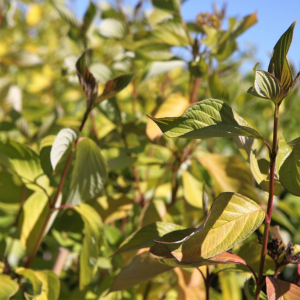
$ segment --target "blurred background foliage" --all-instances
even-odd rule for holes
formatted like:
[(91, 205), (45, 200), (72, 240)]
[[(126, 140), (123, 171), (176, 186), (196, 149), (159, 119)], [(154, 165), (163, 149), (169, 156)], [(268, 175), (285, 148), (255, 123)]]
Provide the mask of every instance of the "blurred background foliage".
[[(262, 134), (267, 141), (271, 140), (273, 108), (270, 101), (255, 98), (246, 91), (253, 85), (254, 73), (240, 74), (239, 67), (254, 56), (251, 50), (246, 53), (239, 52), (236, 38), (257, 22), (255, 11), (239, 20), (226, 15), (226, 7), (213, 7), (210, 12), (201, 11), (192, 23), (181, 19), (180, 1), (152, 0), (152, 10), (143, 11), (143, 0), (130, 10), (124, 10), (121, 1), (90, 3), (83, 19), (79, 20), (63, 1), (5, 1), (0, 3), (0, 254), (3, 274), (13, 275), (16, 268), (24, 265), (24, 260), (37, 240), (34, 231), (46, 206), (45, 193), (52, 196), (59, 182), (60, 169), (53, 171), (47, 162), (54, 137), (60, 130), (67, 127), (79, 129), (85, 109), (85, 100), (76, 75), (75, 64), (80, 55), (87, 49), (87, 65), (98, 82), (100, 94), (107, 81), (125, 73), (138, 72), (132, 82), (113, 98), (102, 102), (93, 110), (83, 130), (83, 135), (93, 140), (100, 148), (107, 165), (108, 180), (103, 190), (86, 203), (97, 212), (101, 230), (96, 268), (90, 281), (85, 285), (81, 282), (79, 270), (84, 269), (79, 259), (87, 229), (79, 214), (70, 208), (59, 212), (43, 242), (32, 265), (33, 270), (52, 270), (61, 251), (66, 251), (65, 261), (60, 274), (60, 299), (203, 299), (205, 292), (202, 278), (197, 270), (175, 268), (155, 277), (146, 273), (153, 268), (158, 268), (142, 250), (133, 250), (110, 257), (131, 233), (154, 222), (170, 222), (186, 227), (198, 226), (204, 219), (213, 199), (222, 192), (232, 191), (242, 193), (265, 207), (268, 195), (254, 181), (247, 161), (241, 155), (234, 142), (228, 138), (191, 141), (182, 139), (167, 139), (145, 114), (160, 117), (181, 115), (190, 104), (208, 98), (219, 99), (231, 105), (233, 109)], [(283, 189), (276, 198), (272, 225), (279, 225), (285, 241), (299, 242), (300, 204), (297, 198)], [(245, 272), (222, 272), (213, 280), (211, 290), (212, 299), (246, 299), (243, 290)], [(288, 142), (299, 135), (300, 98), (297, 86), (280, 107), (280, 128)], [(38, 183), (23, 181), (30, 167), (30, 159), (37, 159), (43, 174)], [(24, 292), (35, 293), (32, 283), (23, 278), (22, 287), (12, 299), (21, 299)], [(23, 170), (24, 176), (11, 171), (4, 163), (4, 153), (16, 160), (16, 169)], [(62, 204), (67, 200), (71, 178), (70, 171), (63, 189)], [(289, 266), (280, 276), (288, 281), (296, 270)], [(266, 149), (260, 144), (259, 156), (268, 159)], [(184, 51), (189, 51), (193, 59), (189, 61), (184, 60)], [(130, 264), (128, 272), (116, 277), (120, 270)], [(7, 141), (12, 142), (10, 152), (5, 147)], [(245, 244), (258, 237), (254, 233)], [(217, 272), (222, 266), (216, 266), (210, 270)], [(110, 288), (115, 291), (107, 295)]]

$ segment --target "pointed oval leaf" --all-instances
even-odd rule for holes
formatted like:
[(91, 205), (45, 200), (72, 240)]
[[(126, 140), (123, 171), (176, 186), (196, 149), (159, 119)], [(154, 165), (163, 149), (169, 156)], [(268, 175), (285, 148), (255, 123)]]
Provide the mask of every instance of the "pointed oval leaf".
[(183, 227), (179, 225), (174, 224), (165, 222), (157, 222), (144, 227), (137, 231), (133, 233), (126, 239), (122, 243), (117, 250), (113, 255), (119, 254), (126, 251), (136, 250), (153, 246), (154, 244), (154, 240), (156, 240), (168, 233), (177, 230), (183, 229)]
[(137, 72), (132, 72), (134, 73), (125, 74), (115, 78), (107, 82), (105, 85), (103, 93), (99, 96), (97, 98), (95, 104), (97, 104), (106, 99), (112, 98), (113, 97), (118, 93), (128, 86), (128, 85), (133, 79)]
[(70, 10), (66, 7), (62, 5), (57, 4), (53, 2), (52, 3), (53, 5), (58, 12), (61, 18), (62, 19), (68, 23), (71, 26), (75, 28), (80, 28), (80, 24), (76, 17), (71, 10)]
[(277, 78), (276, 78), (272, 75), (269, 73), (262, 70), (256, 70), (255, 73), (254, 88), (256, 93), (255, 96), (259, 96), (258, 97), (272, 100), (272, 102), (277, 103), (278, 103), (282, 100), (283, 96), (283, 91), (280, 83)]
[(151, 0), (154, 7), (159, 9), (177, 13), (180, 14), (180, 1), (178, 0)]
[(232, 248), (240, 243), (249, 236), (252, 232), (258, 228), (265, 218), (265, 213), (258, 204), (246, 197), (238, 194), (230, 193), (223, 193), (216, 198), (213, 204), (210, 212), (203, 225), (196, 231), (183, 239), (173, 243), (167, 243), (161, 242), (171, 251), (173, 256), (181, 262), (187, 263), (198, 262), (202, 260), (208, 259)]
[(75, 160), (71, 177), (70, 191), (69, 195), (67, 199), (67, 203), (73, 205), (77, 205), (83, 202), (91, 199), (99, 195), (101, 191), (107, 180), (107, 170), (106, 163), (102, 154), (99, 148), (95, 142), (90, 139), (86, 138), (82, 138), (78, 143), (76, 147), (75, 156)]
[(96, 7), (92, 1), (90, 0), (89, 3), (89, 5), (85, 13), (83, 20), (82, 28), (83, 32), (87, 32), (88, 29), (92, 23), (94, 18), (95, 17), (97, 12)]
[(223, 137), (246, 136), (258, 139), (263, 140), (262, 136), (233, 110), (230, 106), (219, 100), (211, 99), (207, 99), (196, 103), (188, 108), (181, 117), (165, 118), (155, 118), (147, 116), (154, 121), (167, 136), (172, 138), (177, 137), (196, 139), (202, 139), (214, 137)]
[(103, 225), (100, 217), (96, 210), (89, 205), (83, 203), (83, 204), (73, 208), (80, 214), (84, 222), (84, 226), (85, 234), (84, 238), (81, 252), (80, 257), (80, 289), (84, 289), (88, 285), (89, 285), (94, 275), (95, 271), (97, 267), (97, 263), (99, 255), (100, 239), (102, 235)]
[(286, 93), (292, 84), (293, 80), (291, 70), (287, 61), (287, 56), (293, 37), (293, 33), (296, 22), (295, 20), (287, 30), (281, 37), (276, 44), (274, 48), (272, 57), (270, 61), (269, 67), (268, 69), (269, 73), (274, 74), (276, 78), (280, 81), (284, 93)]
[(159, 263), (156, 259), (150, 256), (148, 252), (144, 252), (134, 258), (132, 262), (127, 267), (123, 268), (119, 274), (115, 277), (109, 292), (112, 292), (127, 289), (143, 282), (149, 280), (158, 275), (162, 273), (172, 269), (172, 267)]
[(300, 287), (294, 284), (288, 282), (273, 278), (268, 276), (266, 279), (267, 291), (268, 300), (278, 300), (276, 299), (285, 300), (295, 300), (300, 299)]
[(54, 141), (51, 149), (50, 156), (51, 163), (53, 170), (54, 170), (66, 151), (71, 147), (78, 137), (78, 132), (73, 129), (69, 128), (63, 128), (57, 135)]
[(15, 295), (19, 288), (19, 285), (14, 281), (7, 275), (0, 274), (0, 300), (8, 300), (14, 295)]
[(295, 195), (300, 196), (300, 137), (288, 143), (287, 144), (282, 134), (281, 133), (279, 140), (279, 147), (276, 164), (277, 172), (279, 176), (279, 179), (282, 185), (290, 192)]

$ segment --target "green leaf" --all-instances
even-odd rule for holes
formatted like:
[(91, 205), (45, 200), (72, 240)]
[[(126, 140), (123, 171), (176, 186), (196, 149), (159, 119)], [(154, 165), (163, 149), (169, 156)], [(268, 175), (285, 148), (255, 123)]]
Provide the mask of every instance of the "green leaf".
[(14, 173), (20, 177), (23, 183), (27, 185), (31, 189), (36, 190), (40, 190), (39, 186), (46, 188), (49, 186), (49, 182), (48, 178), (44, 175), (39, 160), (39, 156), (33, 150), (26, 146), (13, 141), (7, 141), (6, 143), (0, 142), (0, 163), (9, 169)]
[(11, 118), (16, 127), (25, 137), (30, 138), (29, 129), (29, 125), (25, 118), (17, 111), (15, 109), (11, 109), (9, 115)]
[(124, 22), (123, 21), (111, 18), (107, 18), (103, 20), (102, 21), (98, 28), (99, 30), (100, 35), (104, 36), (103, 37), (115, 39), (123, 39), (125, 36), (127, 32), (126, 26)]
[(109, 292), (112, 292), (127, 289), (143, 282), (149, 280), (158, 275), (162, 273), (172, 269), (172, 267), (159, 263), (156, 259), (150, 256), (148, 252), (144, 252), (134, 258), (132, 262), (126, 267), (122, 269), (120, 273), (115, 277)]
[(92, 23), (95, 16), (96, 16), (97, 10), (96, 12), (96, 7), (92, 1), (90, 0), (89, 3), (89, 5), (86, 12), (83, 18), (82, 28), (83, 32), (87, 32), (87, 31)]
[(300, 196), (300, 179), (299, 181), (300, 175), (300, 137), (288, 143), (287, 144), (282, 134), (281, 133), (279, 140), (279, 148), (276, 163), (277, 174), (279, 175), (279, 179), (282, 185), (291, 193), (295, 195)]
[(229, 96), (228, 90), (227, 89), (222, 83), (217, 73), (215, 72), (210, 76), (209, 77), (209, 86), (211, 93), (212, 97), (215, 98), (225, 100), (225, 101), (228, 100)]
[(33, 53), (26, 51), (19, 51), (17, 52), (7, 53), (0, 58), (0, 62), (5, 65), (14, 65), (21, 68), (28, 68), (35, 67), (39, 66), (43, 64), (43, 62), (39, 56)]
[(237, 279), (237, 274), (234, 272), (220, 272), (218, 275), (218, 279), (220, 284), (220, 288), (222, 292), (223, 298), (225, 300), (238, 300), (242, 299), (242, 292), (238, 284), (237, 283), (238, 277)]
[(98, 94), (98, 84), (95, 79), (95, 78), (88, 68), (87, 68), (85, 56), (86, 56), (86, 51), (85, 51), (76, 62), (76, 70), (80, 84), (80, 85), (84, 92), (87, 101), (88, 107), (89, 108), (92, 106)]
[(66, 7), (62, 5), (57, 4), (53, 2), (52, 3), (53, 5), (58, 12), (61, 18), (62, 19), (68, 23), (71, 26), (78, 29), (80, 28), (80, 24), (76, 17), (71, 10), (70, 10)]
[(73, 205), (77, 205), (83, 202), (91, 199), (99, 195), (101, 191), (107, 180), (107, 170), (105, 161), (97, 144), (90, 139), (86, 138), (81, 138), (77, 144), (75, 154), (75, 160), (71, 177), (70, 191), (68, 196), (67, 203)]
[(172, 231), (177, 230), (183, 229), (182, 226), (170, 223), (162, 222), (156, 222), (145, 227), (133, 233), (127, 238), (122, 243), (114, 254), (114, 255), (119, 254), (126, 251), (136, 250), (150, 247), (154, 245), (154, 240), (159, 238)]
[(15, 295), (19, 288), (19, 285), (8, 276), (6, 275), (0, 274), (0, 300), (8, 300), (14, 295)]
[(274, 76), (267, 72), (260, 70), (256, 70), (256, 65), (254, 69), (255, 74), (254, 87), (250, 88), (247, 92), (257, 97), (258, 97), (271, 100), (274, 103), (280, 103), (283, 98), (283, 91), (280, 83), (277, 78), (274, 77)]
[[(258, 147), (257, 142), (254, 142), (253, 146), (250, 153), (250, 168), (253, 175), (257, 183), (265, 192), (269, 192), (269, 188), (270, 180), (268, 177), (269, 175), (269, 171), (270, 163), (268, 160), (264, 159), (259, 159), (257, 156)], [(280, 180), (275, 179), (274, 186), (274, 195), (278, 195), (281, 191), (282, 187), (279, 181)]]
[(50, 156), (51, 164), (54, 171), (56, 167), (66, 152), (74, 143), (77, 140), (78, 136), (78, 132), (73, 129), (69, 128), (64, 128), (56, 136), (51, 149)]
[(40, 145), (40, 153), (39, 155), (40, 159), (40, 163), (43, 170), (45, 174), (46, 174), (49, 176), (53, 174), (53, 168), (51, 162), (50, 155), (53, 143), (54, 143), (56, 137), (54, 135), (50, 135), (41, 140)]
[(31, 298), (28, 299), (45, 300), (57, 300), (59, 296), (60, 292), (60, 282), (58, 277), (53, 272), (49, 270), (35, 271), (30, 269), (26, 269), (21, 267), (16, 270), (16, 273), (25, 277), (31, 281), (33, 288), (33, 295), (31, 296), (25, 293), (25, 298), (27, 295)]
[(147, 116), (154, 121), (167, 136), (172, 138), (177, 137), (196, 139), (203, 139), (213, 137), (223, 137), (246, 136), (258, 139), (263, 140), (262, 136), (233, 110), (230, 106), (219, 100), (211, 99), (207, 99), (194, 104), (189, 107), (181, 117), (173, 118), (155, 118)]
[(24, 204), (19, 220), (18, 226), (20, 233), (20, 239), (23, 245), (26, 250), (26, 254), (29, 256), (31, 255), (38, 240), (40, 236), (40, 234), (49, 212), (48, 198), (43, 191), (37, 191), (28, 198)]
[(104, 100), (113, 97), (118, 93), (128, 86), (128, 85), (133, 79), (137, 72), (126, 74), (125, 74), (115, 78), (107, 82), (105, 85), (103, 93), (99, 96), (97, 97), (96, 102), (95, 104), (99, 103)]
[(176, 242), (170, 243), (165, 243), (162, 237), (161, 243), (170, 250), (173, 256), (181, 262), (188, 263), (199, 262), (217, 255), (232, 248), (240, 243), (249, 236), (252, 232), (258, 228), (265, 218), (265, 213), (258, 204), (244, 196), (232, 193), (223, 193), (216, 198), (213, 204), (209, 214), (204, 223), (192, 234)]
[(293, 80), (291, 70), (288, 63), (287, 59), (287, 55), (293, 38), (293, 33), (296, 22), (295, 20), (287, 30), (281, 37), (276, 44), (274, 48), (272, 57), (270, 61), (269, 67), (268, 69), (269, 73), (273, 74), (278, 79), (281, 84), (284, 94), (286, 93), (292, 84)]
[(239, 36), (249, 28), (253, 26), (253, 25), (257, 23), (257, 12), (253, 12), (255, 13), (246, 16), (240, 20), (235, 24), (231, 30), (231, 34), (230, 37), (231, 39), (235, 39)]
[(81, 216), (84, 222), (84, 228), (85, 234), (84, 238), (81, 252), (80, 257), (80, 290), (84, 289), (85, 287), (89, 285), (93, 277), (97, 267), (97, 263), (99, 255), (100, 239), (102, 235), (103, 225), (100, 217), (96, 211), (90, 206), (86, 204), (82, 204), (74, 208)]
[(180, 1), (178, 0), (151, 0), (154, 7), (159, 9), (168, 11), (178, 13), (176, 14), (180, 15)]
[(268, 300), (278, 300), (276, 299), (285, 300), (296, 300), (300, 298), (300, 287), (294, 284), (288, 282), (273, 278), (268, 276), (266, 279), (267, 290)]
[(188, 203), (194, 207), (199, 208), (199, 209), (203, 208), (203, 182), (198, 181), (198, 180), (187, 171), (183, 171), (182, 174), (183, 185), (183, 189), (184, 197)]
[(250, 154), (254, 140), (252, 138), (246, 137), (234, 137), (233, 140), (238, 148), (241, 154), (245, 160), (249, 161)]

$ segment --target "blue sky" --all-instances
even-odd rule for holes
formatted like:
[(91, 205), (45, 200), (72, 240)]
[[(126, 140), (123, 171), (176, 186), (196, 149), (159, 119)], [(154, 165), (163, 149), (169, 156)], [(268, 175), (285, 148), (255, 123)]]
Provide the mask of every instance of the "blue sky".
[[(227, 0), (227, 17), (234, 17), (241, 18), (246, 15), (257, 11), (258, 23), (249, 29), (242, 35), (238, 39), (239, 46), (242, 51), (247, 51), (249, 43), (256, 46), (255, 61), (260, 62), (259, 69), (267, 69), (273, 47), (279, 38), (290, 25), (294, 21), (300, 18), (300, 1), (298, 0), (235, 0)], [(184, 19), (189, 21), (194, 20), (199, 12), (212, 12), (212, 6), (215, 2), (220, 8), (223, 4), (225, 0), (187, 0), (182, 6), (182, 14)], [(299, 71), (300, 65), (300, 19), (294, 30), (294, 39), (290, 49), (288, 57), (293, 63), (297, 71)], [(85, 11), (89, 0), (70, 0), (71, 6), (77, 16), (81, 18)], [(138, 0), (120, 0), (125, 5), (129, 5), (136, 4)], [(255, 62), (249, 62), (242, 68), (246, 71), (253, 68)], [(150, 8), (150, 0), (143, 0), (146, 2), (145, 6)], [(113, 0), (108, 1), (113, 3)]]

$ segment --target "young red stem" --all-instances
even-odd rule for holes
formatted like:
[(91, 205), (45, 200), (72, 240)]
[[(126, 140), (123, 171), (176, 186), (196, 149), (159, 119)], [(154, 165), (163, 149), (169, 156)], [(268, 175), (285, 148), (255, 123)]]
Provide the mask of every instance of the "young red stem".
[(273, 137), (272, 151), (270, 157), (270, 177), (269, 194), (267, 212), (267, 216), (265, 220), (265, 224), (263, 240), (261, 255), (259, 272), (258, 276), (256, 292), (255, 296), (255, 300), (259, 300), (260, 291), (264, 283), (263, 278), (263, 274), (265, 259), (267, 252), (267, 248), (269, 232), (273, 207), (274, 186), (275, 176), (275, 165), (277, 153), (277, 144), (278, 130), (278, 126), (279, 106), (276, 105), (275, 108), (274, 118)]
[(297, 264), (297, 275), (295, 280), (295, 284), (298, 286), (300, 286), (300, 264)]

